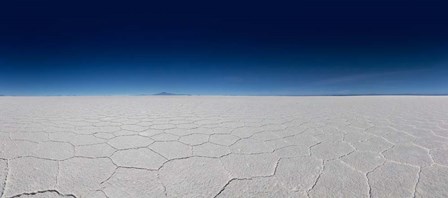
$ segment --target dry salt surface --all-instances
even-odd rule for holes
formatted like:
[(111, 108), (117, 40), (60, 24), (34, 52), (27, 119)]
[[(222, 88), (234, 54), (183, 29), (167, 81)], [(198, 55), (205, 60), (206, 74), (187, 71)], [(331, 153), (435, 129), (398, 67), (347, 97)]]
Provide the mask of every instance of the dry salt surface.
[(6, 197), (242, 197), (448, 197), (448, 97), (377, 97), (0, 97), (0, 197)]

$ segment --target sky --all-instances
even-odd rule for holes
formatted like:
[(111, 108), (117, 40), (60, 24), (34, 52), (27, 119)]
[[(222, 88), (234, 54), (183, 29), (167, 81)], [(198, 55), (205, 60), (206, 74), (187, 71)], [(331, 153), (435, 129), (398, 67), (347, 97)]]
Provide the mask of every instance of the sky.
[(440, 0), (355, 0), (231, 1), (135, 1), (29, 0), (0, 1), (0, 95), (135, 95), (165, 92), (205, 95), (285, 95), (384, 94), (448, 94), (448, 8), (448, 2)]

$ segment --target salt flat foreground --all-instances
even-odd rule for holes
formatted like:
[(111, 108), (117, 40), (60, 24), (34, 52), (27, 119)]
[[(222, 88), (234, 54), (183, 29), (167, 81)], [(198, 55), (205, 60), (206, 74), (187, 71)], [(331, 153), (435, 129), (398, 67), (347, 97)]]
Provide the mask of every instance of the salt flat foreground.
[(209, 197), (425, 197), (448, 197), (448, 97), (0, 97), (0, 197)]

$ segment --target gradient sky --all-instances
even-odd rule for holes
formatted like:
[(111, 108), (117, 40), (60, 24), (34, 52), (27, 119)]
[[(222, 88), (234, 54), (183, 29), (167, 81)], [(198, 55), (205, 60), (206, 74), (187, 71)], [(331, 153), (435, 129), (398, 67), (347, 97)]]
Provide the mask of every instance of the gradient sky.
[(115, 95), (150, 94), (163, 91), (179, 93), (223, 95), (295, 95), (324, 94), (448, 94), (448, 2), (441, 0), (363, 0), (341, 1), (335, 0), (253, 1), (138, 1), (10, 0), (0, 2), (0, 94), (7, 95)]

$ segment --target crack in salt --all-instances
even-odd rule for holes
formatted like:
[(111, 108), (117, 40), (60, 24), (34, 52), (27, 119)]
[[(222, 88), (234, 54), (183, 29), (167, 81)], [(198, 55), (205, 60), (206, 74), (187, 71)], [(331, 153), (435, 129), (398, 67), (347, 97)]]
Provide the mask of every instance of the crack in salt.
[(325, 164), (324, 160), (322, 160), (321, 167), (322, 167), (319, 173), (319, 174), (316, 179), (312, 186), (308, 189), (306, 193), (307, 197), (310, 197), (310, 195), (309, 195), (311, 191), (312, 190), (313, 190), (320, 178), (323, 173), (323, 172), (325, 168)]
[(67, 197), (78, 198), (75, 195), (71, 194), (65, 194), (58, 192), (60, 191), (54, 190), (40, 190), (42, 191), (28, 192), (19, 194), (9, 197), (12, 198), (16, 198), (28, 195), (34, 195), (46, 193), (50, 192), (55, 193), (56, 193), (60, 196)]

